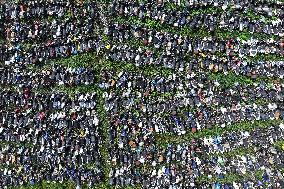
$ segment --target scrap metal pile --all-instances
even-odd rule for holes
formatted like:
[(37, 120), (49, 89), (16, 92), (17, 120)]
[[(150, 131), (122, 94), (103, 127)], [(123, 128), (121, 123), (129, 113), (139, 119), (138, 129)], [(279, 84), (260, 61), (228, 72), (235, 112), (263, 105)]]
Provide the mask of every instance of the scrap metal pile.
[(196, 189), (266, 188), (284, 188), (284, 23), (284, 1), (247, 0), (243, 1), (233, 0), (97, 0), (20, 0), (0, 3), (0, 188), (16, 187), (49, 188), (101, 188)]

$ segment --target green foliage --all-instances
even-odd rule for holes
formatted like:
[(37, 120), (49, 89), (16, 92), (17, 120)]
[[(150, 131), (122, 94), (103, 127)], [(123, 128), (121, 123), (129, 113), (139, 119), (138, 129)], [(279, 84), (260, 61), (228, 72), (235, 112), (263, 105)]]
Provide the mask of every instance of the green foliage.
[(280, 141), (275, 142), (275, 147), (280, 150), (283, 151), (284, 151), (284, 139), (282, 140), (278, 140)]
[(138, 17), (131, 16), (126, 18), (118, 16), (114, 18), (114, 22), (129, 24), (134, 24), (139, 26), (153, 29), (170, 33), (177, 34), (184, 36), (187, 36), (193, 38), (201, 38), (208, 37), (213, 35), (215, 37), (219, 39), (228, 39), (240, 37), (245, 40), (249, 39), (254, 36), (254, 37), (258, 39), (265, 40), (273, 38), (274, 40), (278, 40), (281, 38), (278, 36), (274, 35), (270, 35), (263, 33), (255, 33), (253, 34), (246, 30), (242, 31), (230, 31), (226, 29), (224, 29), (216, 28), (213, 33), (210, 33), (207, 29), (203, 28), (199, 28), (195, 30), (193, 30), (188, 27), (176, 27), (170, 26), (166, 24), (162, 24), (158, 21), (148, 18), (147, 18), (145, 23), (141, 21)]
[(156, 137), (158, 145), (165, 147), (169, 144), (179, 144), (184, 142), (189, 141), (194, 138), (200, 138), (212, 136), (216, 136), (235, 131), (241, 131), (239, 130), (246, 131), (251, 131), (255, 129), (256, 128), (267, 128), (273, 125), (276, 125), (282, 122), (279, 120), (263, 120), (251, 121), (245, 120), (240, 122), (234, 123), (229, 126), (225, 128), (222, 128), (218, 126), (217, 125), (210, 129), (204, 129), (201, 131), (195, 133), (189, 132), (188, 131), (185, 135), (177, 136), (173, 134), (169, 134), (157, 135)]
[(209, 79), (212, 80), (217, 80), (220, 84), (222, 86), (226, 88), (232, 87), (233, 86), (237, 83), (241, 84), (242, 85), (250, 85), (254, 83), (254, 81), (250, 78), (245, 76), (239, 75), (237, 75), (231, 72), (228, 72), (227, 76), (222, 73), (213, 73), (209, 74)]
[(260, 19), (260, 15), (256, 14), (255, 13), (253, 10), (248, 10), (245, 15), (249, 17), (250, 19), (255, 20), (259, 20)]
[(199, 183), (204, 182), (209, 183), (207, 182), (213, 183), (211, 182), (227, 183), (240, 182), (247, 178), (252, 177), (250, 176), (255, 175), (256, 178), (261, 178), (262, 175), (264, 171), (260, 170), (258, 170), (254, 172), (248, 172), (242, 175), (238, 174), (229, 173), (225, 175), (224, 179), (217, 178), (216, 176), (215, 176), (210, 179), (207, 176), (203, 175), (202, 176), (197, 178)]
[(101, 127), (101, 132), (102, 142), (103, 143), (99, 144), (99, 148), (102, 155), (103, 167), (103, 171), (105, 175), (104, 181), (102, 183), (102, 187), (110, 188), (108, 181), (108, 176), (111, 168), (109, 160), (108, 151), (107, 149), (109, 148), (108, 134), (109, 126), (108, 118), (106, 112), (104, 108), (104, 100), (102, 91), (98, 91), (98, 101), (97, 110), (99, 117), (100, 122), (102, 126)]
[[(36, 185), (29, 185), (31, 184), (24, 186), (17, 186), (18, 189), (74, 189), (76, 187), (75, 183), (71, 182), (72, 181), (67, 181), (62, 183), (52, 182), (43, 181), (43, 182), (35, 184)], [(10, 187), (10, 189), (16, 189), (16, 187)]]

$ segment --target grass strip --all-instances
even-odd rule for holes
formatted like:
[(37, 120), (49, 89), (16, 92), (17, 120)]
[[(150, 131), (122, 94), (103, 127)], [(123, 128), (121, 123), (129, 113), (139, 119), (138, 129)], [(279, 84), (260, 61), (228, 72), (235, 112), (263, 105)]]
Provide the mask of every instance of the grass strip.
[(158, 30), (162, 32), (167, 32), (177, 34), (184, 36), (187, 36), (193, 38), (202, 38), (212, 36), (212, 35), (219, 39), (227, 39), (236, 38), (238, 37), (243, 40), (247, 40), (253, 37), (255, 37), (261, 40), (265, 40), (273, 38), (275, 40), (280, 39), (280, 37), (275, 35), (270, 35), (262, 33), (251, 33), (247, 30), (239, 31), (233, 31), (233, 32), (227, 29), (222, 29), (218, 28), (214, 30), (216, 31), (210, 32), (205, 28), (201, 28), (194, 30), (193, 30), (188, 27), (178, 27), (170, 26), (166, 24), (161, 24), (160, 22), (153, 19), (146, 18), (144, 22), (137, 17), (133, 16), (126, 17), (120, 16), (114, 17), (114, 21), (121, 23), (128, 24), (135, 24), (139, 26), (153, 29)]
[(109, 144), (108, 133), (109, 127), (108, 116), (107, 118), (106, 112), (104, 108), (104, 102), (103, 95), (102, 91), (98, 90), (98, 101), (97, 110), (101, 124), (100, 132), (101, 132), (102, 141), (99, 145), (100, 153), (101, 151), (103, 165), (104, 179), (102, 183), (101, 182), (100, 187), (105, 188), (110, 188), (108, 175), (109, 175), (111, 169), (111, 165), (109, 161), (109, 157), (108, 150), (107, 151)]
[(61, 65), (68, 67), (74, 68), (83, 67), (92, 69), (98, 73), (102, 70), (114, 70), (114, 69), (119, 72), (120, 71), (135, 72), (145, 74), (146, 76), (159, 75), (164, 76), (168, 76), (175, 72), (171, 69), (160, 66), (153, 65), (137, 66), (136, 66), (132, 63), (127, 62), (123, 61), (114, 61), (108, 60), (105, 58), (100, 58), (96, 53), (92, 52), (82, 54), (74, 55), (64, 59), (57, 59), (49, 60), (46, 64), (37, 66), (32, 64), (28, 65), (27, 69), (35, 71), (38, 70), (45, 68), (49, 68), (50, 66), (58, 64)]
[(205, 137), (221, 135), (227, 132), (234, 132), (242, 130), (243, 131), (250, 131), (256, 128), (268, 128), (269, 126), (276, 125), (281, 123), (281, 120), (259, 120), (251, 121), (246, 120), (230, 125), (229, 127), (223, 128), (216, 126), (215, 126), (211, 129), (205, 129), (199, 132), (194, 133), (188, 132), (185, 135), (177, 136), (173, 134), (168, 134), (156, 135), (157, 143), (159, 145), (165, 147), (169, 145), (170, 144), (178, 144), (183, 143), (187, 141), (189, 141), (194, 138), (201, 138)]
[(275, 147), (280, 150), (284, 151), (284, 139), (280, 140), (276, 142), (275, 143)]
[(24, 186), (22, 185), (15, 187), (8, 187), (8, 189), (72, 189), (76, 188), (76, 186), (74, 182), (68, 181), (62, 183), (54, 182), (42, 181), (44, 182), (38, 183), (34, 185), (29, 184)]
[(215, 183), (217, 182), (223, 184), (227, 183), (240, 182), (244, 181), (247, 178), (249, 178), (253, 176), (254, 177), (258, 179), (262, 179), (261, 178), (264, 173), (264, 170), (258, 170), (254, 172), (247, 172), (247, 173), (242, 175), (229, 173), (222, 179), (215, 176), (209, 179), (208, 177), (204, 175), (197, 178), (198, 181), (196, 182), (201, 183)]

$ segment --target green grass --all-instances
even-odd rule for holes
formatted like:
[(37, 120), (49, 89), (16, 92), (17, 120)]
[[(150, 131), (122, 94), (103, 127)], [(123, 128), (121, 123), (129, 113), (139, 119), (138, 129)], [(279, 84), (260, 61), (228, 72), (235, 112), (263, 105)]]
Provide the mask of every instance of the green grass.
[(279, 39), (281, 37), (274, 35), (270, 35), (262, 33), (256, 33), (252, 34), (246, 30), (240, 31), (234, 31), (232, 32), (226, 29), (221, 29), (217, 28), (214, 32), (209, 32), (204, 28), (200, 28), (196, 30), (193, 30), (187, 27), (180, 27), (182, 28), (166, 25), (167, 24), (162, 24), (158, 21), (148, 18), (145, 19), (145, 23), (143, 22), (137, 17), (131, 16), (133, 17), (126, 17), (118, 16), (114, 18), (114, 22), (115, 21), (120, 23), (135, 24), (139, 26), (153, 29), (166, 32), (180, 34), (178, 35), (187, 36), (193, 38), (202, 38), (214, 35), (213, 36), (219, 39), (227, 39), (240, 37), (240, 38), (245, 40), (250, 38), (254, 36), (258, 39), (266, 40), (271, 38), (275, 39)]
[(231, 124), (231, 125), (224, 128), (222, 128), (218, 126), (217, 125), (210, 129), (204, 129), (196, 133), (188, 132), (185, 135), (177, 136), (173, 134), (168, 134), (158, 135), (156, 136), (157, 144), (164, 147), (168, 146), (170, 144), (178, 144), (183, 143), (187, 141), (189, 141), (194, 138), (201, 138), (211, 136), (216, 136), (235, 131), (251, 131), (255, 129), (256, 128), (267, 128), (273, 125), (277, 125), (277, 124), (281, 123), (281, 120), (263, 120), (249, 121), (245, 120), (240, 122)]
[(108, 177), (111, 167), (111, 165), (109, 161), (108, 149), (109, 147), (108, 138), (108, 134), (109, 124), (105, 109), (104, 108), (104, 100), (102, 96), (103, 95), (101, 91), (98, 91), (98, 102), (97, 110), (99, 117), (99, 119), (101, 124), (100, 133), (101, 131), (102, 140), (101, 144), (99, 146), (100, 151), (102, 155), (103, 166), (103, 170), (105, 177), (101, 185), (102, 188), (110, 188), (108, 181)]
[(238, 182), (242, 182), (243, 180), (252, 176), (257, 178), (260, 179), (264, 172), (263, 170), (258, 170), (254, 172), (247, 172), (247, 173), (242, 175), (236, 174), (234, 174), (230, 173), (225, 175), (224, 179), (222, 179), (215, 177), (215, 176), (210, 179), (206, 176), (202, 176), (198, 178), (198, 182), (201, 183), (203, 182), (208, 183), (214, 183), (218, 182), (223, 184), (228, 183)]
[(275, 145), (276, 148), (282, 151), (284, 151), (284, 139), (281, 140), (276, 142)]

